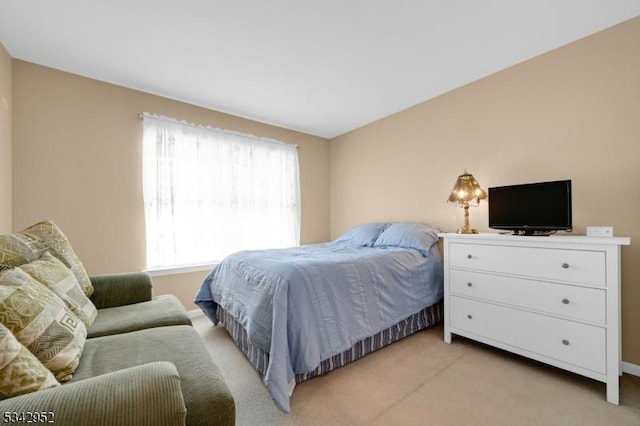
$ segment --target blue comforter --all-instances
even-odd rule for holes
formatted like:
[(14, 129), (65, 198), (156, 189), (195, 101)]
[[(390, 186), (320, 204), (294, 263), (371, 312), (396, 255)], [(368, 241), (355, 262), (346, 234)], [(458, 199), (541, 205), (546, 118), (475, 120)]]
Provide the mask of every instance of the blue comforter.
[(239, 252), (230, 256), (214, 268), (202, 284), (194, 302), (217, 324), (216, 305), (220, 305), (244, 327), (252, 344), (269, 353), (269, 363), (265, 376), (265, 384), (280, 409), (289, 413), (289, 385), (295, 374), (311, 371), (323, 360), (348, 349), (356, 342), (381, 331), (439, 301), (443, 293), (443, 279), (442, 262), (435, 244), (426, 255), (417, 250), (397, 247), (361, 247), (338, 241), (328, 243), (281, 249)]

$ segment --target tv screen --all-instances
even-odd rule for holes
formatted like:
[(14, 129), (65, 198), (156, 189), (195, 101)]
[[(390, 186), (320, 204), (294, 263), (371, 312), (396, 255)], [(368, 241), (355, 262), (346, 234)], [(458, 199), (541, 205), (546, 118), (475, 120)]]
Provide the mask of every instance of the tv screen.
[(488, 188), (489, 222), (489, 227), (493, 229), (512, 231), (516, 234), (531, 235), (545, 235), (559, 230), (570, 231), (572, 227), (572, 209), (571, 180), (564, 180), (560, 181), (542, 182)]

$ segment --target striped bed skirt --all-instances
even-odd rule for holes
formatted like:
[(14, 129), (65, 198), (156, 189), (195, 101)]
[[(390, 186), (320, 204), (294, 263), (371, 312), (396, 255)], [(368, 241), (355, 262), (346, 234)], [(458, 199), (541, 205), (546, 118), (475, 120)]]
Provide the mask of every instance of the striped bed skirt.
[[(299, 383), (317, 376), (322, 375), (348, 364), (373, 352), (421, 330), (437, 324), (443, 320), (443, 302), (440, 301), (403, 320), (384, 330), (357, 342), (348, 350), (324, 360), (312, 371), (295, 375), (295, 382)], [(249, 340), (245, 329), (229, 314), (218, 305), (217, 310), (217, 317), (232, 338), (259, 374), (263, 382), (269, 361), (269, 353), (253, 345)]]

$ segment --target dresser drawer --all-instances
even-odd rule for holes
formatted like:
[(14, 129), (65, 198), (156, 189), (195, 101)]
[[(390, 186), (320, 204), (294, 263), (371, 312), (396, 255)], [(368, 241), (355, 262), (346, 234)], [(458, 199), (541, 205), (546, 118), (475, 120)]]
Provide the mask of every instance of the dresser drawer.
[(605, 287), (606, 282), (605, 273), (605, 253), (600, 251), (577, 250), (525, 247), (502, 245), (498, 246), (478, 244), (452, 243), (449, 249), (449, 262), (451, 267), (515, 275), (527, 277)]
[(458, 330), (488, 339), (599, 373), (605, 373), (605, 348), (606, 334), (604, 328), (579, 323), (478, 301), (452, 296), (450, 300), (450, 316), (451, 326), (454, 333)]
[(561, 316), (572, 319), (592, 322), (605, 325), (606, 321), (606, 298), (604, 289), (590, 288), (496, 275), (463, 270), (451, 269), (449, 280), (449, 291), (454, 294), (481, 299)]

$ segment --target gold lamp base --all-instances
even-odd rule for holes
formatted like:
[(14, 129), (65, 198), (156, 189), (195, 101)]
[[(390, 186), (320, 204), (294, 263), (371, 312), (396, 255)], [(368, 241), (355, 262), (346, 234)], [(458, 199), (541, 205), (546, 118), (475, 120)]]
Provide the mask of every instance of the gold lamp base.
[(478, 234), (478, 229), (470, 227), (468, 224), (457, 230), (456, 233), (461, 234)]
[(464, 216), (465, 222), (463, 227), (459, 228), (456, 232), (456, 233), (461, 234), (478, 234), (478, 230), (476, 228), (472, 228), (469, 223), (469, 202), (465, 202), (461, 205), (464, 209)]

